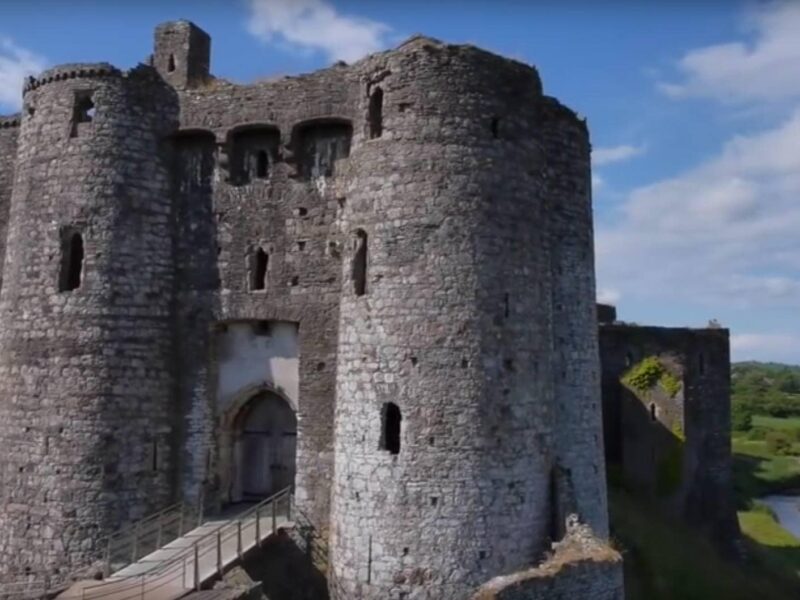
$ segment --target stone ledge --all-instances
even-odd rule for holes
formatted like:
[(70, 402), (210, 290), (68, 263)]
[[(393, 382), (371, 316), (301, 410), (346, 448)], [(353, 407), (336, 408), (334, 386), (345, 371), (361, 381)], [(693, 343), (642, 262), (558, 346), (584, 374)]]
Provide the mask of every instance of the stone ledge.
[(509, 575), (495, 577), (479, 588), (470, 600), (545, 600), (589, 598), (596, 600), (623, 600), (623, 587), (622, 558), (618, 552), (596, 537), (588, 526), (580, 524), (574, 514), (567, 518), (567, 533), (561, 541), (553, 544), (551, 553), (545, 561), (536, 567)]

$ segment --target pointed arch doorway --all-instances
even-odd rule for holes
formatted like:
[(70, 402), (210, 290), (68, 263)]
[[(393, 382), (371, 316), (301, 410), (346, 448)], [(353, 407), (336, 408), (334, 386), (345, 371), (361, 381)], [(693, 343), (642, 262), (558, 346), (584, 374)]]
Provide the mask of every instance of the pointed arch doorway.
[(297, 419), (294, 411), (285, 398), (269, 390), (261, 390), (250, 397), (240, 409), (234, 423), (233, 472), (230, 502), (255, 501), (265, 498), (293, 484), (296, 468)]

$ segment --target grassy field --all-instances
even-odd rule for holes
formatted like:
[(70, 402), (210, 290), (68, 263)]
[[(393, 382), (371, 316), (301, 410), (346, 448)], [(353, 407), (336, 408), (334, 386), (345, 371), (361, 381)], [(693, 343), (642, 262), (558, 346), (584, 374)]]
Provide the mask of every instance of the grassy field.
[(785, 577), (800, 577), (800, 541), (785, 530), (777, 523), (774, 517), (766, 507), (755, 506), (752, 510), (739, 512), (739, 521), (743, 534), (753, 542), (751, 546), (759, 561), (773, 571), (783, 573)]
[(800, 430), (800, 417), (781, 418), (758, 415), (753, 415), (753, 426), (771, 429), (789, 431), (796, 431)]
[(796, 489), (800, 490), (800, 458), (793, 456), (777, 456), (770, 453), (764, 440), (750, 440), (743, 437), (734, 437), (732, 442), (734, 457), (734, 483), (740, 507), (749, 507), (749, 502), (761, 496), (788, 490)]
[(779, 534), (764, 523), (754, 523), (752, 527), (760, 532), (776, 547), (762, 547), (750, 541), (753, 563), (744, 565), (723, 560), (712, 545), (706, 538), (682, 524), (662, 517), (656, 508), (622, 490), (611, 488), (609, 492), (613, 541), (624, 557), (626, 600), (796, 600), (800, 595), (800, 583), (793, 577), (791, 560), (795, 552), (800, 560), (800, 547), (779, 546), (783, 543), (791, 544), (791, 540), (774, 539), (770, 536)]
[[(746, 565), (723, 560), (711, 542), (682, 523), (669, 520), (655, 507), (617, 486), (611, 485), (609, 491), (613, 540), (624, 556), (626, 600), (787, 600), (800, 598), (800, 541), (781, 527), (769, 509), (757, 500), (764, 495), (800, 488), (800, 457), (772, 455), (765, 440), (742, 433), (733, 438), (735, 489), (739, 508), (738, 517), (749, 559)], [(791, 432), (794, 428), (800, 431), (800, 418), (781, 419), (760, 416), (753, 419), (753, 426), (769, 431)], [(621, 484), (621, 480), (609, 472), (609, 481)]]
[[(800, 490), (800, 459), (795, 456), (778, 456), (770, 452), (765, 441), (748, 439), (743, 435), (733, 437), (735, 491), (740, 510), (738, 514), (741, 530), (751, 543), (753, 553), (765, 567), (786, 577), (800, 577), (800, 541), (781, 527), (768, 508), (758, 502), (758, 498), (765, 495), (793, 490)], [(800, 419), (755, 416), (752, 425), (769, 430), (788, 431), (800, 428)]]

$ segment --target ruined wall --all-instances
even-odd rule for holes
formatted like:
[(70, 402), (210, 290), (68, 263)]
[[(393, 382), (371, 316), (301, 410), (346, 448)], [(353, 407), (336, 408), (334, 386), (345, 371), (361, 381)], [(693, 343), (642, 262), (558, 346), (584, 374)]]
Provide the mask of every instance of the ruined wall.
[(623, 600), (624, 595), (622, 559), (619, 553), (594, 536), (590, 528), (577, 523), (574, 518), (566, 524), (566, 537), (553, 546), (553, 552), (546, 561), (536, 567), (510, 575), (497, 577), (486, 583), (472, 596), (472, 600)]
[(5, 244), (14, 172), (14, 164), (16, 156), (16, 149), (20, 120), (20, 115), (6, 116), (0, 116), (0, 289), (2, 285), (2, 267), (5, 251)]
[[(462, 598), (488, 577), (533, 563), (552, 535), (553, 505), (552, 472), (560, 450), (553, 388), (550, 253), (552, 243), (546, 195), (553, 192), (582, 217), (575, 230), (588, 227), (588, 148), (583, 128), (576, 125), (575, 153), (551, 164), (548, 182), (542, 140), (548, 137), (556, 153), (556, 129), (568, 137), (573, 125), (547, 125), (551, 101), (542, 99), (539, 78), (532, 68), (467, 47), (455, 47), (418, 37), (391, 52), (359, 62), (362, 120), (369, 125), (369, 98), (381, 87), (385, 119), (381, 136), (366, 140), (355, 137), (350, 161), (353, 170), (343, 221), (350, 241), (343, 278), (357, 271), (358, 249), (366, 240), (367, 288), (361, 296), (355, 281), (344, 282), (340, 320), (332, 526), (332, 571), (336, 598)], [(597, 428), (585, 443), (583, 431), (572, 438), (579, 447), (564, 459), (584, 480), (574, 479), (594, 523), (605, 532), (602, 473), (591, 468), (599, 427), (599, 405), (581, 408), (590, 415), (569, 431), (581, 430), (596, 417)], [(579, 332), (575, 341), (588, 373), (597, 373), (596, 334)], [(590, 253), (570, 263), (583, 285), (574, 289), (576, 295), (594, 290)], [(389, 410), (402, 414), (399, 453), (386, 444)], [(576, 157), (582, 161), (575, 171), (562, 172), (565, 163)], [(572, 300), (565, 312), (584, 303)], [(549, 185), (560, 178), (560, 189)], [(592, 236), (580, 234), (581, 244)], [(583, 364), (574, 376), (583, 377)]]
[(123, 74), (106, 64), (66, 65), (46, 72), (27, 86), (17, 151), (15, 180), (10, 209), (3, 287), (0, 296), (0, 445), (3, 449), (0, 512), (0, 566), (3, 578), (27, 568), (46, 573), (82, 566), (98, 554), (98, 541), (125, 521), (164, 506), (172, 497), (174, 477), (170, 443), (172, 436), (172, 332), (173, 268), (168, 166), (160, 141), (161, 133), (174, 128), (178, 105), (173, 94), (145, 67)]
[[(729, 333), (727, 329), (700, 329), (645, 327), (621, 324), (601, 324), (600, 338), (607, 445), (611, 450), (608, 460), (621, 465), (624, 474), (630, 482), (662, 500), (675, 512), (697, 526), (707, 529), (718, 540), (729, 543), (739, 537), (733, 500), (730, 436), (730, 376)], [(621, 381), (625, 374), (649, 357), (655, 357), (680, 386), (672, 391), (662, 383), (642, 390)]]

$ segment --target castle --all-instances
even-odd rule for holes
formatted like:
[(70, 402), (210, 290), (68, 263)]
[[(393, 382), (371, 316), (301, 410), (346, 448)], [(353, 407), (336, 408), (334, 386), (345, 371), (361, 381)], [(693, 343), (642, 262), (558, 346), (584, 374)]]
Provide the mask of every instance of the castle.
[(698, 329), (671, 327), (642, 326), (618, 321), (615, 306), (599, 304), (598, 311), (606, 463), (617, 469), (628, 485), (660, 501), (669, 512), (707, 534), (724, 551), (731, 555), (737, 554), (740, 535), (734, 502), (730, 428), (730, 363), (729, 330), (716, 326)]
[[(0, 445), (3, 449), (0, 509), (0, 582), (26, 572), (66, 572), (96, 559), (98, 538), (177, 499), (219, 506), (266, 496), (293, 483), (297, 506), (329, 540), (331, 570), (340, 600), (461, 600), (494, 578), (532, 567), (577, 514), (582, 539), (608, 537), (595, 295), (589, 137), (584, 121), (544, 92), (535, 68), (476, 49), (417, 36), (389, 51), (305, 75), (239, 86), (210, 76), (210, 37), (191, 23), (179, 21), (158, 26), (151, 62), (124, 72), (106, 63), (61, 65), (26, 81), (22, 114), (0, 119), (0, 229), (3, 267), (0, 297)], [(554, 569), (530, 597), (620, 598), (622, 569), (608, 548), (574, 571)], [(497, 579), (481, 597), (511, 598)]]

